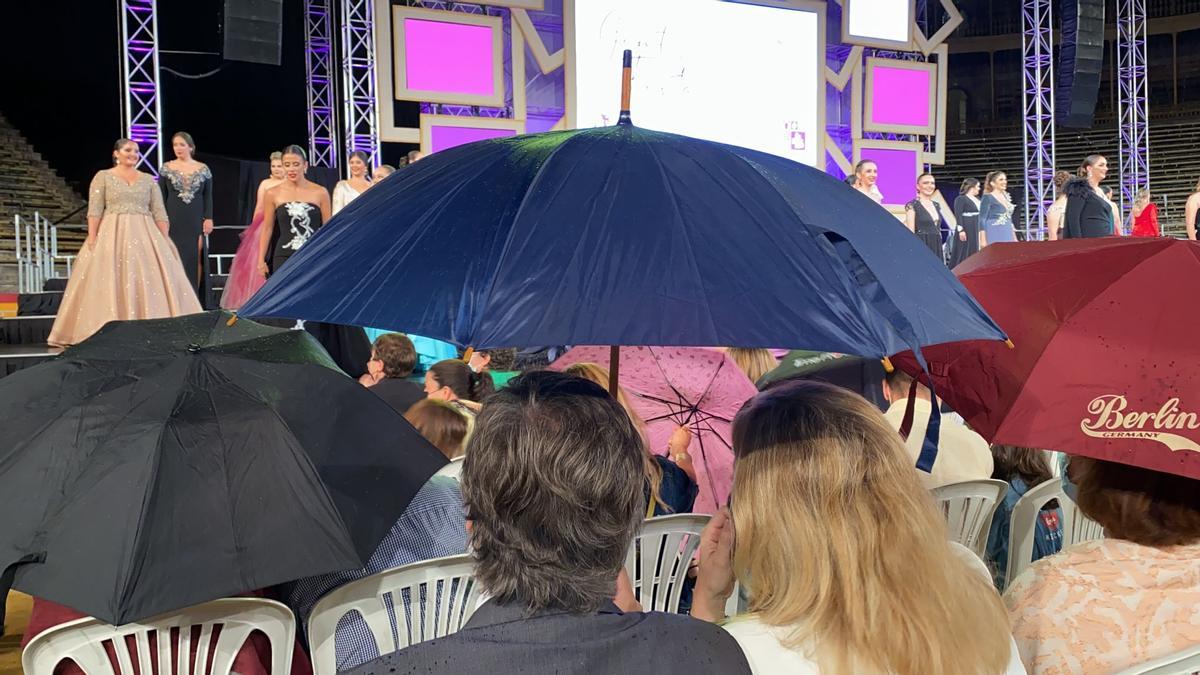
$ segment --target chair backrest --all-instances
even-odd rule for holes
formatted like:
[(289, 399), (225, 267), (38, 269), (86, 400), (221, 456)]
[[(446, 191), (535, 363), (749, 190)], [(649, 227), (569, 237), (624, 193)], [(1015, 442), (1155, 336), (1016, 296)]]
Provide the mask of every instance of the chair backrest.
[(982, 557), (993, 517), (998, 504), (1008, 489), (1008, 485), (1003, 481), (987, 479), (950, 484), (935, 489), (931, 492), (946, 520), (950, 538), (975, 552)]
[(689, 565), (699, 545), (701, 532), (710, 518), (706, 515), (679, 514), (649, 518), (644, 521), (640, 532), (635, 536), (627, 553), (625, 565), (635, 595), (645, 611), (678, 612), (683, 583)]
[(329, 593), (315, 605), (308, 621), (308, 635), (314, 675), (332, 675), (337, 672), (335, 641), (337, 625), (347, 614), (357, 611), (372, 634), (381, 656), (418, 643), (457, 632), (476, 610), (480, 590), (474, 579), (475, 564), (472, 556), (467, 554), (432, 559), (381, 572), (347, 584)]
[(1103, 527), (1098, 523), (1088, 517), (1081, 511), (1076, 503), (1066, 497), (1063, 506), (1063, 547), (1065, 548), (1080, 542), (1103, 538), (1105, 535)]
[(1028, 490), (1014, 506), (1010, 520), (1009, 543), (1006, 578), (1009, 584), (1031, 564), (1039, 512), (1052, 500), (1057, 499), (1062, 513), (1060, 524), (1063, 548), (1080, 542), (1104, 537), (1103, 528), (1081, 512), (1076, 504), (1065, 493), (1060, 479), (1053, 478)]
[[(85, 618), (58, 625), (39, 634), (29, 642), (22, 654), (23, 671), (28, 675), (52, 675), (57, 665), (65, 659), (73, 660), (86, 675), (134, 675), (135, 659), (140, 673), (176, 673), (180, 675), (202, 675), (209, 672), (209, 652), (213, 652), (211, 666), (212, 675), (228, 675), (243, 644), (252, 632), (260, 631), (269, 639), (271, 647), (271, 675), (286, 675), (290, 672), (296, 631), (293, 613), (281, 603), (259, 598), (231, 598), (217, 600), (142, 622), (113, 626), (92, 618)], [(176, 668), (172, 668), (172, 628), (178, 628)], [(106, 652), (106, 643), (113, 647), (116, 665)], [(127, 638), (133, 638), (134, 654), (130, 654)], [(199, 634), (193, 645), (193, 628), (199, 626)], [(220, 630), (213, 646), (214, 627)], [(151, 651), (151, 634), (155, 644)]]
[(1117, 675), (1194, 675), (1200, 672), (1200, 645), (1195, 645), (1185, 649), (1120, 671)]

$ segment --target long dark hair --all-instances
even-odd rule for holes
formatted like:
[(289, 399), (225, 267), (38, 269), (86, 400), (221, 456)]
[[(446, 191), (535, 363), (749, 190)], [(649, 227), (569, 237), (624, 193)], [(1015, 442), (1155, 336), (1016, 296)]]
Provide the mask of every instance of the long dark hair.
[(974, 187), (978, 186), (981, 184), (979, 180), (970, 176), (969, 178), (964, 179), (960, 187), (960, 194), (965, 195)]
[(991, 449), (994, 460), (993, 478), (1009, 482), (1015, 477), (1020, 477), (1030, 488), (1054, 478), (1044, 451), (1040, 450), (1006, 445), (993, 445)]
[(474, 372), (466, 363), (458, 359), (448, 359), (439, 362), (430, 367), (428, 372), (432, 375), (440, 386), (449, 387), (458, 398), (478, 402), (494, 392), (494, 386), (489, 375)]

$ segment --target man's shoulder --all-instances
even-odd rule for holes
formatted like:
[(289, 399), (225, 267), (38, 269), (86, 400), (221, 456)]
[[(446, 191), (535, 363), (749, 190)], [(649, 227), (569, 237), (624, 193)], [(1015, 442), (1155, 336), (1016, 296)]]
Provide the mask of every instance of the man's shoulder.
[(744, 663), (744, 657), (735, 639), (725, 630), (718, 625), (695, 619), (685, 615), (659, 612), (643, 612), (641, 616), (641, 624), (648, 633), (669, 635), (671, 639), (663, 643), (663, 646), (672, 645), (684, 653), (703, 659), (718, 658), (729, 659), (721, 662), (730, 663)]

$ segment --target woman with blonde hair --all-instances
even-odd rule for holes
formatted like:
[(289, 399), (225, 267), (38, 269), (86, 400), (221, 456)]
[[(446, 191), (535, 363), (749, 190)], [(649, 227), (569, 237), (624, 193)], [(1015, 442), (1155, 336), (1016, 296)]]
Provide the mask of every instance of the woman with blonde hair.
[[(650, 448), (644, 421), (632, 406), (624, 390), (618, 386), (616, 399), (633, 423), (643, 441), (645, 472), (647, 488), (647, 517), (677, 513), (691, 513), (699, 489), (695, 473), (687, 448), (690, 443), (690, 432), (682, 426), (669, 439), (668, 458), (653, 453)], [(567, 367), (564, 372), (593, 382), (607, 389), (609, 384), (609, 371), (595, 363), (580, 362)]]
[(1152, 200), (1150, 190), (1146, 188), (1138, 189), (1131, 211), (1132, 221), (1131, 236), (1140, 237), (1160, 237), (1157, 207)]
[(730, 348), (726, 351), (732, 359), (754, 384), (756, 383), (766, 374), (778, 366), (778, 360), (774, 357), (769, 349), (739, 348)]
[(823, 382), (797, 381), (778, 385), (752, 399), (733, 421), (733, 443), (736, 460), (731, 509), (716, 516), (702, 534), (700, 567), (691, 614), (706, 621), (720, 621), (735, 575), (748, 591), (748, 613), (725, 624), (742, 648), (754, 673), (980, 675), (1024, 672), (1017, 657), (1004, 608), (981, 561), (965, 547), (947, 541), (945, 524), (928, 492), (924, 490), (897, 434), (877, 409), (856, 394)]

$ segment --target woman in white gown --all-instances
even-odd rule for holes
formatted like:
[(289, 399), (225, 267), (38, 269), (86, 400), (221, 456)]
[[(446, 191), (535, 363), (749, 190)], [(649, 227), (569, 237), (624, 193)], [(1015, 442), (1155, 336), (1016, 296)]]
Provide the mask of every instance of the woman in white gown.
[(355, 151), (350, 154), (348, 162), (350, 175), (349, 179), (339, 181), (335, 186), (332, 197), (332, 214), (335, 215), (343, 208), (360, 195), (372, 185), (369, 179), (369, 157), (361, 151)]

